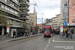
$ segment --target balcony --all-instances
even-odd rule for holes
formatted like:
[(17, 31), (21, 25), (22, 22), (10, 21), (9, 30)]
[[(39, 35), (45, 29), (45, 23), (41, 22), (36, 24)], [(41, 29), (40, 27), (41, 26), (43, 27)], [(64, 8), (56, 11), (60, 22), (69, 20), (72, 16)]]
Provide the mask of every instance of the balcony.
[(14, 1), (16, 0), (10, 0), (12, 1), (18, 5), (20, 5), (19, 2)]
[(29, 3), (27, 2), (18, 2), (21, 4), (29, 5)]
[(18, 19), (23, 19), (27, 20), (29, 19), (25, 17), (21, 17)]
[(23, 14), (27, 15), (27, 12), (19, 12), (19, 14)]
[(0, 10), (5, 12), (9, 14), (11, 14), (15, 16), (20, 17), (19, 15), (9, 11), (2, 8), (0, 8)]
[(15, 11), (19, 11), (19, 9), (15, 8), (17, 7), (12, 6), (9, 4), (8, 4), (2, 0), (0, 2), (4, 3), (2, 4), (9, 6), (7, 7), (12, 7), (10, 8), (17, 10)]
[(21, 7), (18, 9), (25, 9), (29, 11), (29, 8), (25, 7)]

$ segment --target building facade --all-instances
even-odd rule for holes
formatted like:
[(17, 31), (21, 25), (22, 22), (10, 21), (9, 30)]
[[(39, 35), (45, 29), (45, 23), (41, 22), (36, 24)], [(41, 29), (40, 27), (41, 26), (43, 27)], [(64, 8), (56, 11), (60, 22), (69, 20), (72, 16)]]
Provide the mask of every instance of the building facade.
[(68, 29), (69, 27), (69, 31), (71, 31), (71, 29), (74, 29), (74, 34), (75, 32), (75, 0), (69, 0), (69, 22), (68, 27), (69, 25)]
[(34, 8), (34, 12), (33, 13), (29, 13), (29, 16), (27, 21), (26, 22), (30, 24), (30, 30), (33, 31), (31, 30), (35, 28), (33, 27), (37, 27), (37, 13), (35, 9), (35, 6)]
[(57, 17), (53, 17), (52, 20), (52, 28), (55, 29), (56, 29), (60, 27), (61, 19), (60, 14), (59, 14), (57, 15), (55, 16)]
[(19, 11), (20, 18), (21, 20), (26, 21), (27, 19), (28, 14), (29, 10), (29, 0), (19, 0), (20, 6), (19, 5), (20, 13)]
[(61, 24), (63, 24), (63, 22), (67, 22), (68, 24), (68, 17), (69, 19), (68, 14), (68, 4), (69, 0), (61, 0)]
[(60, 9), (61, 19), (61, 25), (63, 23), (63, 19), (64, 7), (64, 0), (61, 0), (60, 4), (61, 3)]
[(19, 5), (19, 0), (0, 0), (0, 12), (3, 12), (9, 15), (4, 16), (3, 14), (0, 14), (0, 16), (3, 16), (9, 19), (8, 21), (7, 19), (7, 25), (6, 26), (2, 26), (2, 24), (0, 24), (0, 35), (5, 35), (6, 33), (7, 31), (11, 37), (12, 35), (13, 37), (13, 31), (17, 32), (16, 33), (16, 34), (22, 30), (23, 28), (24, 30), (23, 23), (19, 23), (23, 20), (18, 19), (20, 18), (19, 13), (20, 12), (19, 8), (20, 4)]
[(49, 25), (52, 26), (52, 19), (46, 19), (45, 25)]

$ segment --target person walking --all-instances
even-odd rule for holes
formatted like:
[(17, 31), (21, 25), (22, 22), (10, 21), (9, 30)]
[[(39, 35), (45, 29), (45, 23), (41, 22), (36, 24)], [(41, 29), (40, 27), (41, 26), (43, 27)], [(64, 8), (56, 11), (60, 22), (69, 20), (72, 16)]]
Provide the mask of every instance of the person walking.
[(13, 31), (13, 38), (15, 38), (16, 33), (17, 32)]
[(72, 32), (70, 32), (70, 37), (72, 40)]
[(65, 38), (69, 38), (69, 35), (68, 30), (65, 30)]
[(71, 32), (74, 37), (74, 29), (72, 29)]
[(8, 36), (8, 32), (6, 32), (6, 40)]

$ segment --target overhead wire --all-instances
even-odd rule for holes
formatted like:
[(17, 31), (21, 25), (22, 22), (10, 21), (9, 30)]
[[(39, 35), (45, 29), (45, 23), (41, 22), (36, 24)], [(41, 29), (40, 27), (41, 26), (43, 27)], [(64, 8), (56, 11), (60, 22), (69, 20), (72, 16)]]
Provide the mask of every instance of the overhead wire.
[[(35, 1), (33, 0), (33, 1), (36, 5), (38, 9), (42, 12), (41, 10)], [(44, 15), (45, 16), (43, 12), (42, 15)]]

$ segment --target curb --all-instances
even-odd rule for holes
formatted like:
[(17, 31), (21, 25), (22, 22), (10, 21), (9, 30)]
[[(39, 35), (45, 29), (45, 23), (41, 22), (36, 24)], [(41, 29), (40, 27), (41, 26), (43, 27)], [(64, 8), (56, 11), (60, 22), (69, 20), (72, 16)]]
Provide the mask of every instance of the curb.
[(23, 37), (15, 39), (9, 40), (6, 42), (11, 42), (19, 40), (25, 39), (37, 36), (42, 35), (44, 34), (38, 34), (40, 35), (35, 35), (27, 37)]
[(1, 46), (9, 42), (17, 41), (20, 40), (29, 38), (42, 35), (44, 34), (39, 34), (37, 35), (30, 36), (28, 37), (24, 37), (13, 39), (5, 40), (0, 42), (0, 46)]

